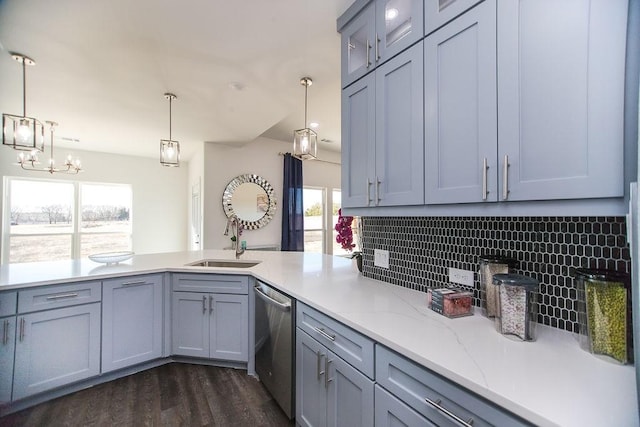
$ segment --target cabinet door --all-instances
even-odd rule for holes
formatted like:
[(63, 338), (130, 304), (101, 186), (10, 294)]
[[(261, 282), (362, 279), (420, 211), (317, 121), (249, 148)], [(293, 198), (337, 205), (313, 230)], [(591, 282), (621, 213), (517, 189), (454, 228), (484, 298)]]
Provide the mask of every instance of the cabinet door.
[(410, 427), (436, 427), (436, 426), (414, 410), (378, 385), (375, 385), (375, 427), (399, 427), (403, 426)]
[(326, 348), (298, 328), (296, 334), (296, 422), (303, 427), (327, 426), (327, 392), (325, 382), (325, 366), (327, 354)]
[(213, 294), (209, 296), (209, 315), (211, 316), (210, 337), (210, 357), (214, 359), (238, 361), (248, 362), (248, 296), (242, 295)]
[(202, 293), (182, 292), (173, 292), (172, 297), (172, 354), (205, 358), (209, 358), (209, 332), (210, 318), (208, 314), (208, 298), (209, 294)]
[(18, 317), (17, 337), (15, 359), (13, 400), (19, 399), (57, 387), (100, 374), (100, 303), (93, 303), (65, 308), (33, 313)]
[(362, 427), (372, 426), (374, 422), (374, 383), (368, 378), (333, 353), (328, 350), (325, 368), (325, 375), (328, 375), (327, 382), (327, 425), (331, 427), (343, 426)]
[(376, 69), (376, 152), (376, 175), (374, 185), (374, 204), (380, 206), (415, 205), (424, 204), (424, 145), (423, 122), (423, 89), (424, 85), (423, 66), (423, 47), (421, 42)]
[(487, 0), (475, 8), (456, 19), (429, 36), (425, 40), (425, 200), (427, 204), (497, 201), (497, 151), (496, 36), (496, 0)]
[(376, 65), (381, 64), (419, 40), (424, 37), (423, 30), (423, 0), (376, 0), (376, 33), (374, 50), (374, 54)]
[(161, 357), (162, 353), (163, 311), (163, 284), (161, 274), (152, 276), (134, 277), (103, 281), (103, 310), (102, 373)]
[(341, 182), (343, 207), (365, 207), (371, 204), (372, 183), (375, 178), (375, 77), (371, 73), (342, 91), (342, 109), (341, 113), (342, 131), (342, 175)]
[(0, 403), (0, 407), (5, 404), (9, 403), (11, 400), (14, 365), (14, 354), (16, 334), (16, 317), (9, 317), (0, 319)]
[(533, 200), (614, 197), (623, 196), (623, 114), (627, 12), (628, 2), (624, 0), (515, 0), (499, 2), (498, 10), (498, 117), (499, 158), (503, 188), (499, 200)]
[(476, 4), (481, 2), (483, 0), (424, 0), (425, 28), (425, 34), (428, 34), (445, 24)]
[(373, 69), (374, 63), (373, 52), (375, 36), (375, 4), (372, 3), (366, 7), (341, 30), (341, 67), (342, 87), (344, 88)]

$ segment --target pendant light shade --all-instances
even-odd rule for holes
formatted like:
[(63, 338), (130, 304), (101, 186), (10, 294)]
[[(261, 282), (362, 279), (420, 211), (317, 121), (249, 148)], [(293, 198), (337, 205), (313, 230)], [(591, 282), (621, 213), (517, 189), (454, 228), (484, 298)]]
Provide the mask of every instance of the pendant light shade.
[(317, 159), (317, 136), (316, 132), (309, 128), (307, 124), (307, 94), (308, 88), (312, 83), (312, 79), (309, 77), (303, 77), (300, 81), (301, 85), (305, 86), (305, 99), (304, 128), (300, 129), (294, 131), (293, 155), (302, 160), (306, 160)]
[(163, 166), (172, 167), (178, 167), (180, 160), (180, 145), (178, 141), (172, 140), (172, 101), (177, 99), (176, 95), (169, 93), (165, 93), (164, 97), (169, 100), (169, 140), (161, 140), (160, 145), (160, 162)]
[(35, 61), (24, 55), (18, 53), (10, 52), (12, 58), (22, 64), (23, 78), (23, 112), (22, 116), (10, 114), (3, 114), (2, 119), (2, 126), (3, 130), (2, 139), (2, 143), (17, 150), (43, 152), (44, 150), (44, 127), (42, 123), (36, 119), (26, 115), (26, 65), (35, 66)]

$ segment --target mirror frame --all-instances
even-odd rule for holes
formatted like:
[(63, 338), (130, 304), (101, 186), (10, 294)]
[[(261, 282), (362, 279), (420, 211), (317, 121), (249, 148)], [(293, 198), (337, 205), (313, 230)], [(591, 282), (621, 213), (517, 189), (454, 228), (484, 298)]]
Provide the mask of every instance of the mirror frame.
[(276, 208), (276, 199), (273, 188), (269, 182), (261, 176), (253, 174), (244, 174), (238, 176), (230, 181), (226, 187), (223, 194), (222, 203), (225, 214), (229, 218), (233, 215), (237, 215), (233, 209), (232, 200), (235, 190), (241, 185), (247, 183), (257, 184), (266, 192), (268, 200), (268, 209), (260, 219), (253, 221), (248, 221), (238, 217), (240, 223), (244, 229), (255, 230), (263, 227), (269, 223), (273, 218)]

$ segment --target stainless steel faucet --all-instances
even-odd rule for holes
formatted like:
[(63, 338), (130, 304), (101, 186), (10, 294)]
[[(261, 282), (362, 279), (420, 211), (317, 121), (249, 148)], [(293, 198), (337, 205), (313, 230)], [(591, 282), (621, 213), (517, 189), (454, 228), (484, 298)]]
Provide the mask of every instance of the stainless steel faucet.
[(228, 219), (225, 230), (224, 235), (228, 236), (230, 225), (233, 232), (233, 227), (235, 224), (235, 229), (234, 236), (236, 237), (235, 248), (235, 259), (239, 259), (241, 255), (245, 252), (245, 248), (241, 248), (239, 230), (240, 232), (240, 223), (238, 217), (235, 215), (231, 215)]

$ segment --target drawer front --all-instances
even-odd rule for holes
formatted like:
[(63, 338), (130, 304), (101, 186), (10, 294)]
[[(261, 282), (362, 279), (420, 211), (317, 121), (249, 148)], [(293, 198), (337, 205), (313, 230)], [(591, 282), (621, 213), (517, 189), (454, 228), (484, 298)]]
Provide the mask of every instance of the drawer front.
[(111, 289), (120, 287), (135, 286), (137, 285), (154, 284), (158, 285), (162, 283), (163, 278), (163, 274), (153, 274), (155, 275), (150, 275), (130, 276), (113, 279), (104, 280), (103, 284)]
[[(376, 382), (435, 424), (441, 426), (460, 426), (462, 421), (475, 427), (500, 425), (519, 426), (531, 425), (524, 421), (481, 398), (455, 385), (449, 381), (421, 366), (399, 355), (380, 345), (376, 345)], [(459, 421), (454, 420), (456, 416)]]
[(18, 292), (18, 313), (24, 313), (45, 310), (101, 301), (101, 282), (97, 281), (91, 281), (65, 285), (54, 285), (37, 288), (22, 290)]
[(16, 311), (17, 291), (7, 292), (0, 293), (0, 317), (14, 315)]
[(411, 426), (416, 427), (438, 427), (432, 423), (378, 385), (375, 385), (375, 427)]
[(297, 303), (297, 326), (347, 362), (370, 378), (374, 379), (374, 343), (366, 337), (329, 317), (303, 304)]
[(248, 284), (249, 280), (248, 276), (236, 275), (206, 274), (172, 274), (172, 287), (174, 291), (197, 292), (219, 293), (242, 294), (248, 294)]

